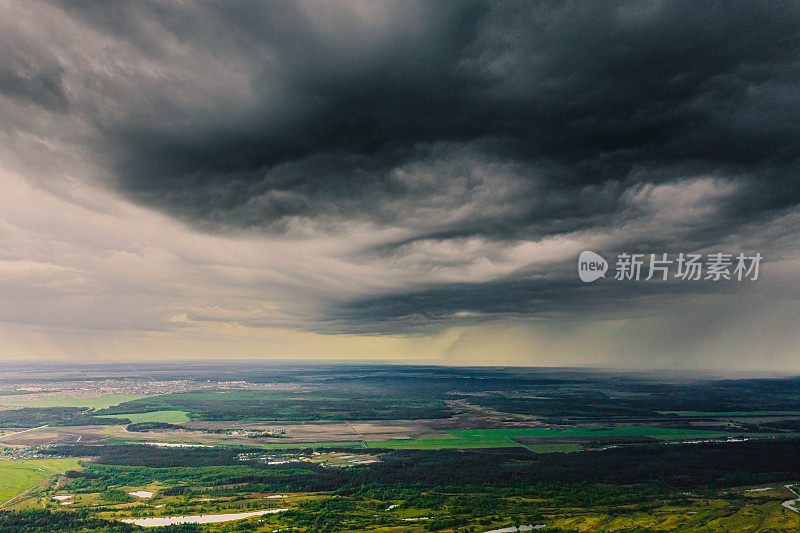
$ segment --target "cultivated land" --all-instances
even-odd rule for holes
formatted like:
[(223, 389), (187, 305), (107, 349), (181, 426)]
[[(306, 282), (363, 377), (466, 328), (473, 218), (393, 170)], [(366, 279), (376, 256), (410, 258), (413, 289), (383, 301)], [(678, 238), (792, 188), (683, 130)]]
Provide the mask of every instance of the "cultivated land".
[(54, 475), (61, 474), (69, 470), (76, 470), (80, 468), (77, 459), (37, 459), (35, 460), (0, 460), (0, 505), (4, 505), (28, 490), (35, 488), (38, 484)]
[(140, 395), (114, 394), (106, 394), (95, 397), (51, 396), (41, 396), (30, 394), (23, 395), (5, 396), (0, 396), (0, 405), (30, 407), (82, 407), (94, 409), (100, 409), (105, 408), (125, 402), (141, 399), (145, 397)]
[[(312, 365), (300, 368), (227, 362), (223, 365), (127, 365), (123, 374), (110, 365), (67, 370), (61, 367), (0, 377), (0, 397), (19, 398), (16, 408), (0, 410), (0, 486), (8, 512), (0, 514), (0, 530), (45, 531), (34, 524), (81, 531), (138, 530), (134, 523), (168, 523), (189, 516), (208, 516), (186, 531), (404, 531), (480, 532), (520, 525), (540, 525), (544, 531), (791, 531), (800, 528), (795, 482), (800, 482), (800, 379), (727, 380), (645, 375), (620, 375), (579, 370), (473, 369), (363, 365)], [(109, 391), (88, 398), (88, 390)]]

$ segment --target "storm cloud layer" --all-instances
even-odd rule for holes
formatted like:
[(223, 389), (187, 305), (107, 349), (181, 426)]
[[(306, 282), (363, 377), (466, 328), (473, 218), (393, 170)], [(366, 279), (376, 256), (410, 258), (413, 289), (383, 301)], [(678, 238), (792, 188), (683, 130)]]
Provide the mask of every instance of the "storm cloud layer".
[[(28, 187), (95, 214), (121, 203), (204, 240), (255, 250), (239, 264), (234, 257), (206, 262), (182, 253), (171, 267), (189, 272), (201, 265), (193, 291), (153, 275), (156, 288), (139, 295), (128, 320), (144, 331), (157, 331), (194, 323), (221, 323), (332, 334), (435, 335), (451, 327), (528, 322), (554, 338), (593, 320), (638, 320), (679, 309), (681, 315), (637, 338), (635, 347), (654, 341), (672, 354), (675, 334), (700, 345), (706, 337), (685, 317), (739, 307), (763, 317), (781, 315), (787, 333), (796, 324), (798, 205), (800, 201), (800, 6), (786, 2), (355, 2), (267, 2), (5, 3), (0, 21), (0, 155), (5, 169)], [(762, 286), (664, 283), (583, 285), (575, 274), (575, 261), (582, 248), (602, 252), (761, 252), (767, 258)], [(59, 321), (30, 307), (33, 296), (15, 292), (3, 320)], [(706, 325), (721, 346), (735, 343), (731, 320), (709, 318)], [(88, 323), (104, 314), (101, 307), (85, 314)], [(174, 240), (153, 246), (175, 254)], [(781, 355), (797, 339), (779, 341)], [(87, 243), (87, 248), (108, 250), (108, 244)], [(6, 257), (30, 259), (7, 249)], [(146, 243), (129, 251), (142, 256)]]

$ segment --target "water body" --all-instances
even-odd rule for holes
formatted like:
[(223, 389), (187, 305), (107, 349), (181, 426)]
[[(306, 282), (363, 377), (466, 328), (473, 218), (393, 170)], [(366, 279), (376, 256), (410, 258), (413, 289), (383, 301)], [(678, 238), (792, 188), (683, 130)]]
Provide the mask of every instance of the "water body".
[(123, 519), (122, 522), (129, 523), (144, 527), (151, 527), (190, 523), (199, 524), (223, 522), (237, 520), (286, 511), (289, 509), (284, 508), (247, 512), (212, 515), (201, 515), (183, 516), (161, 517), (135, 518)]

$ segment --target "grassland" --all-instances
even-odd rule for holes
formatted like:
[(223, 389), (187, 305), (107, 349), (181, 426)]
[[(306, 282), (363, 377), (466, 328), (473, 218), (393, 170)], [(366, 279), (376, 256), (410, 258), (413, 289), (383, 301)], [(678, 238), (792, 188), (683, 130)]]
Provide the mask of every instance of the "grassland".
[(26, 395), (20, 395), (0, 397), (0, 405), (18, 406), (27, 407), (82, 407), (94, 409), (102, 409), (122, 403), (147, 398), (147, 396), (137, 395), (115, 394), (108, 394), (95, 397), (52, 396), (36, 398), (26, 398)]
[(592, 438), (629, 437), (644, 437), (662, 440), (701, 439), (719, 438), (731, 436), (735, 434), (720, 431), (643, 427), (624, 427), (596, 428), (576, 427), (563, 429), (539, 428), (520, 428), (469, 430), (452, 430), (444, 432), (448, 437), (416, 439), (399, 439), (365, 442), (365, 446), (372, 448), (407, 449), (461, 449), (515, 447), (523, 446), (535, 451), (544, 453), (555, 451), (576, 451), (580, 448), (574, 443), (552, 442), (554, 443), (540, 442), (529, 444), (520, 443), (517, 439), (553, 439), (580, 438), (588, 440)]
[(154, 411), (141, 413), (123, 414), (104, 415), (105, 417), (112, 418), (127, 419), (134, 423), (154, 422), (173, 423), (179, 423), (191, 421), (188, 414), (184, 411)]
[(731, 433), (716, 431), (670, 428), (646, 427), (575, 427), (559, 429), (553, 428), (519, 428), (464, 430), (453, 430), (446, 432), (460, 438), (477, 439), (515, 438), (553, 438), (576, 437), (621, 437), (638, 436), (664, 439), (706, 437), (721, 437), (731, 435)]
[(795, 416), (800, 415), (800, 410), (788, 411), (765, 411), (760, 411), (658, 411), (659, 414), (666, 415), (672, 415), (692, 417), (716, 417), (720, 416), (729, 417), (734, 416), (738, 417), (745, 416)]
[(0, 461), (0, 505), (4, 504), (15, 497), (38, 484), (52, 475), (70, 470), (76, 470), (80, 469), (77, 458), (70, 458), (66, 459), (45, 459), (23, 460), (12, 460)]

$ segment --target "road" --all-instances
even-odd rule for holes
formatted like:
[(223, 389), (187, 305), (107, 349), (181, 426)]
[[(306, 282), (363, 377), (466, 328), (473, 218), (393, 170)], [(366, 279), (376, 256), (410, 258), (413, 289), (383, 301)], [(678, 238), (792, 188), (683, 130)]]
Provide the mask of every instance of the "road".
[(798, 485), (794, 484), (789, 484), (784, 486), (793, 494), (798, 497), (797, 499), (789, 500), (783, 502), (782, 505), (787, 508), (797, 513), (800, 513), (800, 511), (797, 507), (797, 502), (800, 501), (800, 495), (792, 487)]
[(44, 425), (37, 427), (24, 430), (0, 436), (0, 440), (2, 440), (6, 438), (7, 437), (33, 431), (44, 428), (48, 427), (48, 425)]

